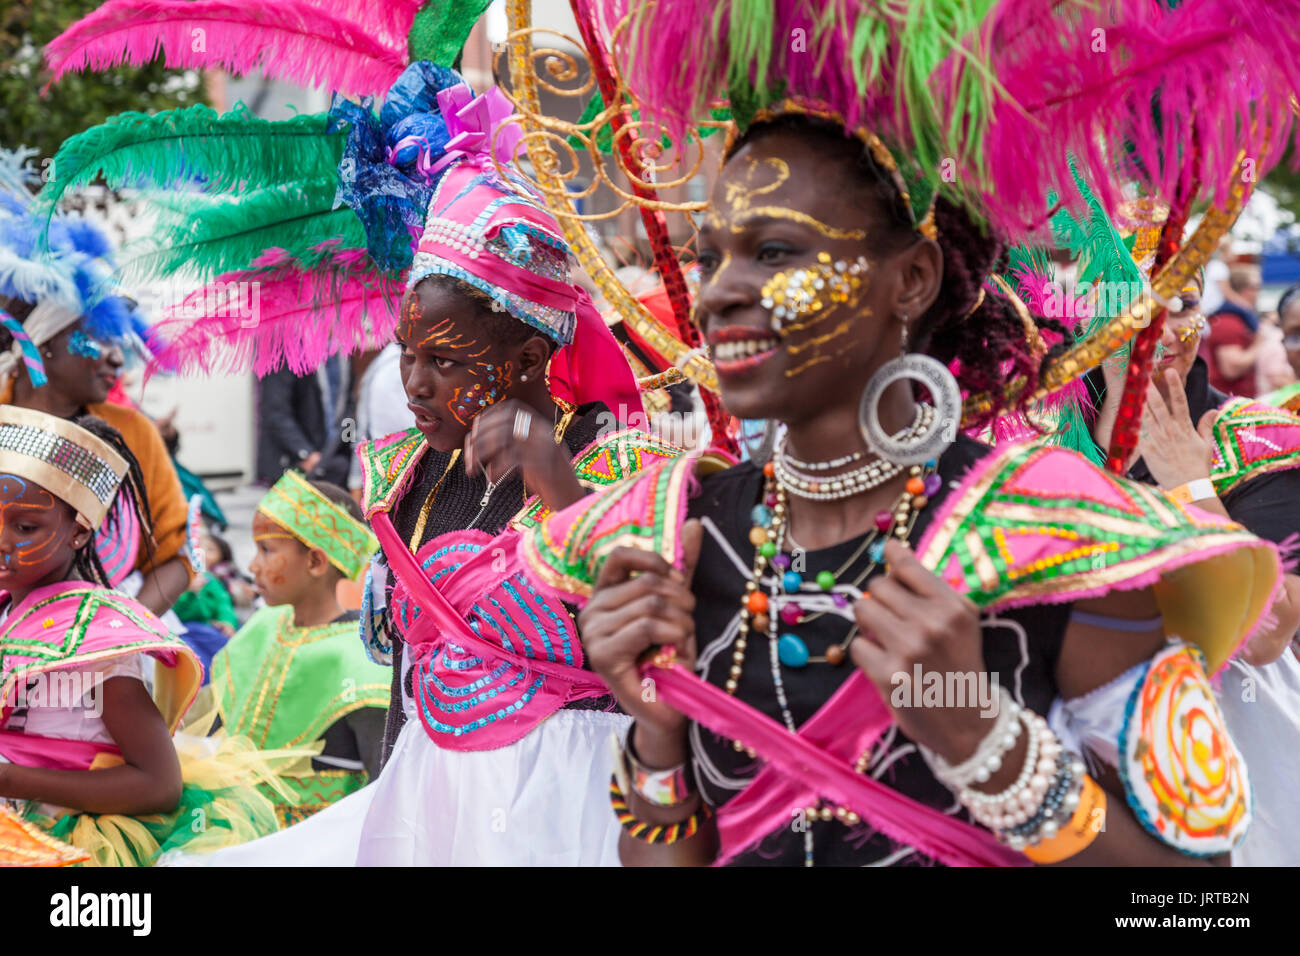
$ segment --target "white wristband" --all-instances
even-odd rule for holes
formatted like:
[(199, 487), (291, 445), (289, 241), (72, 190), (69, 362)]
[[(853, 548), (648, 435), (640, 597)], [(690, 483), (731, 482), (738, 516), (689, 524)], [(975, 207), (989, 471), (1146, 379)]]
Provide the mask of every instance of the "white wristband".
[(1211, 498), (1218, 497), (1210, 478), (1201, 478), (1186, 483), (1173, 490), (1171, 496), (1176, 500), (1186, 503), (1191, 503)]

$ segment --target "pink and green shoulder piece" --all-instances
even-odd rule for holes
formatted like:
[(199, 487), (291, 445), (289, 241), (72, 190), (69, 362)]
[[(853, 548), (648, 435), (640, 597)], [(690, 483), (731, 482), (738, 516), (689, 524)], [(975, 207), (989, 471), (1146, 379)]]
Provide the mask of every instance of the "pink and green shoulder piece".
[(1179, 635), (1202, 649), (1213, 673), (1260, 623), (1280, 578), (1277, 550), (1229, 520), (1174, 501), (1158, 489), (1107, 473), (1071, 451), (1047, 446), (1016, 445), (995, 450), (972, 467), (957, 490), (946, 497), (915, 550), (923, 563), (958, 591), (986, 609), (1080, 600), (1115, 591), (1152, 587), (1167, 633)]
[(377, 512), (389, 512), (409, 482), (415, 466), (427, 450), (428, 446), (419, 430), (413, 427), (405, 431), (362, 443), (357, 450), (363, 477), (362, 507), (367, 519)]
[(1210, 476), (1217, 493), (1222, 496), (1237, 486), (1260, 475), (1300, 466), (1300, 417), (1263, 402), (1234, 397), (1222, 406), (1213, 430), (1214, 458)]
[[(594, 492), (609, 487), (647, 469), (652, 464), (679, 457), (684, 453), (682, 449), (651, 434), (637, 429), (625, 429), (593, 442), (577, 455), (573, 461), (575, 475), (584, 488)], [(523, 529), (535, 527), (550, 514), (538, 496), (532, 496), (511, 523), (512, 527)]]
[[(1280, 573), (1277, 550), (1230, 521), (1175, 502), (1157, 490), (1104, 472), (1072, 451), (1046, 446), (1013, 445), (994, 450), (978, 462), (939, 506), (916, 550), (925, 565), (984, 609), (1083, 600), (1113, 591), (1152, 587), (1169, 631), (1202, 648), (1212, 670), (1217, 670), (1259, 623), (1276, 589)], [(542, 521), (524, 534), (519, 552), (532, 574), (572, 602), (586, 601), (604, 560), (615, 547), (628, 546), (653, 551), (680, 567), (680, 533), (695, 470), (718, 466), (686, 456), (651, 467), (639, 477), (614, 486)]]

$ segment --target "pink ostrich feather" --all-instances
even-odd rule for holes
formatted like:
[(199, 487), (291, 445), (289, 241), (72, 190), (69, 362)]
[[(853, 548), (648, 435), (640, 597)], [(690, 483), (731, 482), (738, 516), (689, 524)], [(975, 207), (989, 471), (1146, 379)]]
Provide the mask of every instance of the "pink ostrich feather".
[(285, 364), (299, 374), (315, 369), (329, 355), (379, 347), (392, 339), (404, 284), (378, 270), (364, 249), (321, 249), (323, 261), (306, 267), (280, 249), (268, 249), (247, 269), (223, 274), (166, 311), (151, 331), (152, 362), (149, 370), (186, 374), (242, 373), (251, 370), (261, 377)]
[[(1043, 30), (1024, 30), (1021, 40), (997, 57), (997, 74), (1009, 96), (996, 103), (984, 150), (985, 194), (991, 218), (1009, 231), (1041, 230), (1047, 220), (1041, 199), (1043, 186), (1075, 205), (1079, 194), (1064, 162), (1044, 167), (1041, 155), (1075, 156), (1083, 178), (1096, 188), (1109, 211), (1118, 207), (1122, 182), (1137, 178), (1158, 196), (1190, 196), (1190, 187), (1215, 202), (1225, 199), (1239, 154), (1254, 160), (1250, 172), (1257, 179), (1279, 158), (1294, 127), (1291, 96), (1300, 86), (1300, 63), (1294, 55), (1300, 36), (1300, 1), (1286, 0), (1266, 5), (1235, 0), (1210, 0), (1166, 10), (1156, 3), (1125, 3), (1112, 23), (1081, 7), (1078, 16), (1095, 18), (1067, 36)], [(1115, 149), (1121, 133), (1130, 146), (1127, 157)], [(1159, 116), (1151, 107), (1158, 96)], [(1026, 192), (1024, 182), (1039, 184)]]
[[(258, 69), (270, 77), (353, 95), (383, 94), (401, 73), (407, 61), (404, 37), (375, 36), (373, 31), (307, 0), (277, 0), (273, 3), (247, 3), (236, 0), (112, 0), (74, 24), (45, 46), (45, 56), (54, 82), (68, 72), (103, 69), (125, 63), (144, 65), (162, 52), (169, 68), (221, 68), (240, 76)], [(359, 10), (360, 2), (346, 5)]]
[(375, 38), (383, 41), (388, 46), (405, 49), (408, 37), (417, 13), (426, 0), (351, 0), (305, 0), (313, 6), (372, 30)]

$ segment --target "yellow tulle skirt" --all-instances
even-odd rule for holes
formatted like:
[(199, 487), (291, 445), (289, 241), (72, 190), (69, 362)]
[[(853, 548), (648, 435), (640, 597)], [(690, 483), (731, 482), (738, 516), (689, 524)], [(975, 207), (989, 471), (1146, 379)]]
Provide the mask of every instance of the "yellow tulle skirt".
[(280, 777), (310, 764), (310, 759), (321, 751), (323, 741), (302, 748), (268, 751), (258, 750), (246, 736), (203, 735), (215, 720), (215, 711), (190, 720), (173, 737), (182, 769), (183, 791), (177, 808), (167, 813), (138, 816), (115, 814), (67, 813), (52, 818), (29, 811), (27, 818), (53, 837), (89, 854), (86, 866), (149, 866), (169, 853), (206, 853), (247, 842), (274, 833), (280, 828), (274, 802), (266, 794), (291, 802), (295, 799)]

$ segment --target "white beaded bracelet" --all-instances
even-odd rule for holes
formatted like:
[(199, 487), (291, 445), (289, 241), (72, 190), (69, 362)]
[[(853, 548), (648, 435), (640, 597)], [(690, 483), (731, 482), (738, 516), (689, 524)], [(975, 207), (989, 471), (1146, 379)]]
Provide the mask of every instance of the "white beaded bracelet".
[(1003, 756), (1014, 748), (1021, 729), (1020, 714), (1022, 710), (1005, 688), (999, 687), (1000, 704), (995, 724), (979, 743), (973, 755), (956, 766), (949, 765), (942, 757), (926, 748), (920, 748), (936, 777), (953, 791), (960, 791), (974, 783), (984, 783), (1000, 770)]

